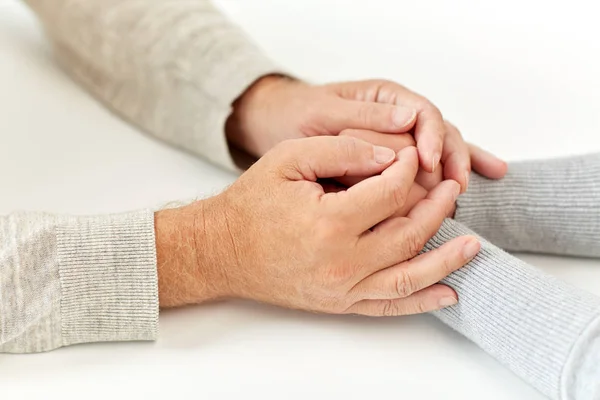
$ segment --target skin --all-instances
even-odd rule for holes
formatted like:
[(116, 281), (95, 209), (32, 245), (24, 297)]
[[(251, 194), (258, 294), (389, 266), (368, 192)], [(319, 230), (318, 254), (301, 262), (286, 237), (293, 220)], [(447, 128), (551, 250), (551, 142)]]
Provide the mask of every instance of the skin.
[[(476, 255), (480, 247), (476, 237), (469, 236), (456, 238), (438, 249), (422, 255), (417, 255), (428, 239), (433, 236), (452, 207), (460, 190), (458, 183), (450, 180), (440, 183), (403, 216), (396, 214), (404, 206), (418, 170), (418, 155), (415, 147), (407, 147), (398, 153), (354, 138), (325, 136), (283, 142), (267, 153), (222, 194), (178, 209), (166, 210), (156, 214), (156, 224), (160, 303), (164, 308), (233, 297), (250, 299), (285, 307), (325, 313), (350, 313), (377, 316), (403, 315), (431, 311), (455, 304), (459, 300), (451, 288), (437, 283), (450, 273), (463, 266)], [(346, 190), (327, 191), (317, 180), (345, 176), (368, 177)]]
[(329, 313), (353, 313), (376, 316), (409, 314), (430, 311), (455, 304), (459, 300), (452, 289), (437, 282), (469, 261), (480, 249), (475, 237), (458, 238), (427, 254), (417, 255), (423, 246), (437, 231), (445, 217), (453, 213), (456, 196), (467, 188), (470, 169), (490, 178), (500, 178), (506, 173), (506, 164), (490, 154), (463, 141), (459, 131), (444, 119), (438, 109), (425, 98), (393, 82), (376, 80), (319, 85), (311, 85), (281, 76), (267, 76), (256, 82), (235, 103), (226, 127), (227, 136), (231, 144), (260, 159), (222, 194), (184, 207), (156, 212), (155, 220), (160, 307), (171, 307), (234, 297), (251, 299), (290, 308)]
[(258, 81), (234, 103), (234, 111), (227, 124), (227, 136), (233, 144), (256, 157), (260, 157), (282, 140), (325, 135), (347, 135), (397, 150), (411, 145), (417, 147), (421, 171), (417, 181), (428, 190), (443, 179), (451, 179), (460, 183), (462, 192), (467, 190), (469, 173), (473, 170), (493, 180), (505, 176), (507, 166), (502, 160), (474, 146), (465, 143), (458, 129), (444, 119), (438, 108), (426, 98), (394, 82), (383, 80), (372, 80), (321, 85), (312, 85), (285, 77), (267, 76)]

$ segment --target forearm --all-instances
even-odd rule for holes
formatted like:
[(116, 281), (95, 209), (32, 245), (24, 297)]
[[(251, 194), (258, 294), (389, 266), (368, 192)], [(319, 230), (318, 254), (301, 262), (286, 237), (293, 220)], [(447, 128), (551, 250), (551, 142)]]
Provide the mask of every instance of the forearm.
[(145, 131), (169, 143), (204, 157), (226, 168), (235, 169), (225, 135), (225, 123), (231, 112), (231, 105), (250, 85), (260, 77), (278, 70), (245, 35), (206, 0), (191, 1), (173, 0), (83, 0), (65, 1), (25, 0), (41, 20), (53, 42), (56, 55), (65, 70), (116, 113)]
[(545, 160), (511, 163), (505, 178), (500, 180), (489, 180), (477, 175), (472, 176), (471, 183), (468, 191), (458, 199), (455, 218), (499, 246), (507, 250), (536, 252), (593, 257), (600, 257), (600, 153), (579, 156)]
[[(470, 339), (526, 381), (552, 399), (595, 400), (600, 393), (600, 298), (556, 279), (506, 253), (487, 241), (482, 240), (480, 253), (465, 267), (451, 274), (442, 281), (457, 292), (459, 301), (457, 305), (435, 312), (441, 320)], [(437, 234), (428, 244), (426, 249), (431, 250), (459, 235), (472, 234), (470, 230), (453, 220), (447, 220)]]

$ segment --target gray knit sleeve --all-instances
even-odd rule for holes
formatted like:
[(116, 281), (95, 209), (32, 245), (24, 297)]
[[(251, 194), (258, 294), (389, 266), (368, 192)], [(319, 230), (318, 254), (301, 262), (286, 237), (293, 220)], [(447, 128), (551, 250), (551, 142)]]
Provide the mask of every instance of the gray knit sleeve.
[[(557, 400), (597, 400), (600, 395), (600, 298), (563, 282), (529, 265), (498, 248), (481, 238), (482, 247), (478, 255), (466, 266), (448, 276), (442, 282), (451, 287), (458, 293), (459, 304), (434, 313), (442, 321), (467, 337), (530, 384), (552, 399)], [(436, 235), (428, 244), (425, 251), (429, 251), (458, 236), (475, 233), (454, 220), (446, 220)]]
[(241, 30), (233, 24), (207, 0), (25, 0), (41, 21), (54, 46), (54, 53), (65, 71), (116, 114), (142, 130), (170, 144), (201, 156), (218, 165), (234, 171), (239, 170), (229, 148), (225, 133), (225, 123), (231, 112), (232, 103), (254, 82), (262, 76), (281, 72)]
[(154, 215), (150, 210), (130, 213), (91, 217), (58, 216), (40, 213), (14, 213), (0, 218), (0, 352), (24, 353), (46, 351), (72, 344), (101, 341), (152, 340), (157, 336), (158, 313), (158, 297), (154, 226)]
[(500, 180), (490, 180), (473, 173), (468, 191), (459, 197), (455, 219), (477, 232), (498, 246), (507, 250), (592, 257), (600, 257), (600, 154), (589, 154), (553, 159), (510, 163), (506, 177)]

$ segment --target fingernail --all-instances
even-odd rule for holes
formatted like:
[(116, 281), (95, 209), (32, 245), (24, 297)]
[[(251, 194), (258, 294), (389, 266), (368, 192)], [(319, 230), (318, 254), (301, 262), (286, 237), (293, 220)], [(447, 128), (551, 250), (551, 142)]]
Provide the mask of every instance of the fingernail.
[(480, 244), (478, 240), (474, 238), (472, 238), (464, 245), (463, 250), (463, 258), (469, 260), (475, 257), (478, 253), (480, 249)]
[(460, 194), (461, 188), (460, 184), (457, 182), (453, 180), (448, 180), (451, 182), (453, 182), (454, 189), (453, 194), (453, 202), (455, 202)]
[(373, 146), (374, 156), (375, 161), (379, 164), (386, 164), (392, 161), (396, 156), (396, 154), (392, 149), (384, 147), (378, 146)]
[(439, 300), (439, 306), (440, 308), (444, 308), (455, 305), (459, 302), (458, 301), (456, 298), (452, 297), (445, 297)]
[(470, 174), (467, 170), (465, 173), (465, 191), (468, 187), (469, 182)]
[(392, 115), (392, 121), (395, 127), (400, 128), (404, 127), (407, 125), (415, 118), (416, 112), (414, 109), (399, 106), (395, 108), (395, 109)]
[(437, 167), (441, 158), (441, 156), (438, 152), (434, 153), (432, 161), (432, 172), (435, 172), (435, 170)]

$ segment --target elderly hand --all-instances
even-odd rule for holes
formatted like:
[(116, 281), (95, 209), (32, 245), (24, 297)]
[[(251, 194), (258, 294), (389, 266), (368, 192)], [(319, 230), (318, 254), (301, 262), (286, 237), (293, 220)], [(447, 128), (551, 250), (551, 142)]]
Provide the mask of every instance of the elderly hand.
[[(403, 216), (391, 217), (404, 205), (418, 169), (418, 157), (415, 147), (408, 147), (398, 153), (357, 139), (346, 137), (316, 137), (283, 142), (267, 153), (221, 195), (180, 208), (160, 211), (156, 216), (156, 228), (160, 302), (163, 307), (199, 302), (224, 297), (246, 298), (286, 307), (328, 313), (353, 313), (376, 316), (409, 314), (439, 309), (457, 303), (457, 295), (452, 289), (437, 282), (464, 265), (480, 250), (476, 237), (459, 237), (430, 252), (418, 255), (424, 245), (437, 231), (459, 192), (459, 185), (453, 181), (442, 182)], [(355, 176), (368, 177), (347, 190), (325, 191), (320, 179)]]
[[(346, 130), (346, 134), (389, 147), (399, 149), (416, 143), (422, 174), (438, 172), (433, 178), (438, 182), (443, 178), (460, 182), (462, 192), (466, 190), (472, 162), (476, 171), (489, 178), (501, 178), (506, 170), (506, 165), (495, 157), (465, 143), (457, 129), (444, 120), (439, 110), (427, 99), (394, 82), (382, 80), (373, 80), (322, 85), (311, 85), (284, 77), (268, 76), (258, 81), (236, 101), (232, 115), (227, 124), (227, 134), (232, 143), (255, 156), (260, 157), (279, 142), (289, 139), (322, 135), (337, 135)], [(443, 168), (438, 168), (441, 161)]]

